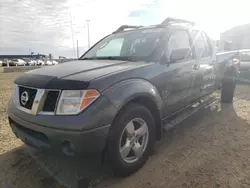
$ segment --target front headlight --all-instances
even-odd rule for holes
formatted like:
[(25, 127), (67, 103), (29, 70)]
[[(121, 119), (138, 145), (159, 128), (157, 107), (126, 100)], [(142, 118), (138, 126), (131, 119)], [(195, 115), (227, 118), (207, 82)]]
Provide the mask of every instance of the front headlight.
[(100, 96), (99, 92), (96, 90), (93, 89), (89, 90), (63, 90), (60, 97), (57, 107), (57, 109), (56, 114), (60, 115), (64, 115), (77, 114), (83, 110), (93, 102)]

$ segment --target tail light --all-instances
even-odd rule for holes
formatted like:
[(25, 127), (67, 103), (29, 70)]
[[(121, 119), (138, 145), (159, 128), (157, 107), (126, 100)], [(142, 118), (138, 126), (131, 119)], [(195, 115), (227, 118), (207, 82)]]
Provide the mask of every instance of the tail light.
[(240, 67), (240, 56), (239, 55), (233, 59), (233, 64), (236, 65), (236, 66), (239, 71)]

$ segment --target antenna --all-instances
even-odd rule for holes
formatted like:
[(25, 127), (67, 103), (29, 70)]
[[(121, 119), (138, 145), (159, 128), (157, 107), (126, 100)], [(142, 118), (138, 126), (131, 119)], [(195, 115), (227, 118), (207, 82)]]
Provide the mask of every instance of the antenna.
[(86, 20), (87, 24), (88, 36), (88, 48), (90, 48), (90, 37), (89, 24), (90, 20)]

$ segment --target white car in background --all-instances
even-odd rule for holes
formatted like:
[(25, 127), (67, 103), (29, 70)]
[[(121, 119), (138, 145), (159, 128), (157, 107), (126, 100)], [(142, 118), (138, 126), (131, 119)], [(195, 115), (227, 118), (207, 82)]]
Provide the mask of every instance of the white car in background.
[(39, 66), (45, 65), (44, 61), (40, 60), (38, 60), (37, 63), (37, 65), (41, 65)]
[(45, 65), (53, 65), (52, 61), (48, 60), (45, 62)]
[(20, 59), (12, 59), (9, 64), (11, 66), (25, 66), (26, 64), (26, 62), (24, 60)]
[(52, 61), (53, 65), (57, 65), (59, 63), (57, 61), (53, 60)]
[(36, 66), (37, 64), (38, 63), (34, 60), (30, 60), (28, 63), (29, 66)]
[(0, 66), (3, 66), (3, 61), (0, 60)]

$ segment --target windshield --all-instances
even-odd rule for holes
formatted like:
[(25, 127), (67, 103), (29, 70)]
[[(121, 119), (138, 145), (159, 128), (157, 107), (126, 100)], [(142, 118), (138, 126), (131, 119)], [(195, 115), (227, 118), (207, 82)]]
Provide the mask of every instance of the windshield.
[(128, 60), (141, 60), (145, 61), (152, 60), (152, 54), (160, 43), (160, 39), (162, 35), (162, 28), (152, 28), (154, 29), (149, 29), (129, 31), (110, 35), (102, 40), (98, 43), (80, 59), (122, 59), (131, 58)]

